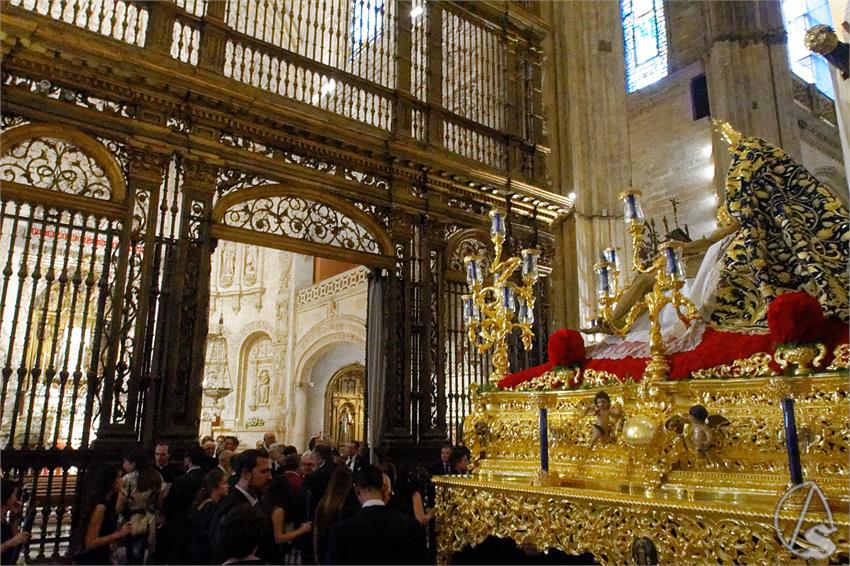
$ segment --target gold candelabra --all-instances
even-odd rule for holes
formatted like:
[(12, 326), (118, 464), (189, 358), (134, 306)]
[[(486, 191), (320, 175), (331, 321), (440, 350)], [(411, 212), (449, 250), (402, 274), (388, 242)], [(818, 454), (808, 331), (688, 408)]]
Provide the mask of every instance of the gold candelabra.
[[(505, 212), (493, 209), (490, 213), (491, 225), (490, 233), (494, 248), (494, 258), (489, 267), (490, 284), (485, 285), (483, 257), (476, 255), (464, 257), (466, 278), (471, 294), (463, 295), (463, 317), (470, 341), (482, 354), (493, 348), (492, 369), (489, 379), (492, 384), (498, 383), (508, 372), (508, 349), (507, 338), (515, 328), (520, 330), (524, 349), (529, 350), (532, 344), (534, 316), (533, 312), (535, 301), (533, 286), (539, 277), (538, 265), (539, 249), (522, 249), (521, 258), (514, 257), (502, 260), (502, 248), (506, 237)], [(513, 274), (521, 266), (522, 286), (509, 281)], [(516, 314), (517, 322), (512, 322)]]
[(623, 337), (633, 326), (637, 318), (642, 312), (647, 311), (650, 324), (650, 349), (651, 357), (644, 374), (644, 381), (664, 380), (668, 377), (670, 365), (666, 357), (661, 330), (660, 314), (666, 305), (672, 305), (679, 319), (687, 326), (700, 315), (696, 307), (681, 291), (684, 284), (685, 272), (682, 260), (682, 244), (675, 241), (668, 241), (660, 245), (658, 257), (646, 264), (641, 258), (644, 247), (643, 238), (645, 229), (643, 213), (639, 203), (640, 191), (632, 190), (618, 195), (624, 206), (624, 215), (633, 245), (633, 267), (640, 273), (655, 273), (655, 282), (652, 289), (639, 301), (631, 307), (621, 326), (613, 317), (614, 309), (624, 293), (619, 287), (619, 259), (615, 248), (606, 248), (603, 252), (604, 261), (595, 264), (594, 268), (597, 278), (597, 294), (602, 318), (616, 335)]

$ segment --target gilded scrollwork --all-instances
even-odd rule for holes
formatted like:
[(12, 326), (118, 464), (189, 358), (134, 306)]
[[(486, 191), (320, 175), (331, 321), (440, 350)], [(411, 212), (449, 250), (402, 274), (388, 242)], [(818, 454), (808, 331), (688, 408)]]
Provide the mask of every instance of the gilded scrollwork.
[(834, 359), (827, 369), (832, 370), (836, 370), (847, 369), (850, 364), (850, 344), (839, 344), (833, 351)]
[(350, 217), (326, 204), (304, 198), (289, 196), (270, 196), (239, 203), (225, 211), (222, 220), (225, 225), (285, 236), (367, 253), (380, 253), (380, 247), (374, 236)]
[[(580, 490), (536, 488), (452, 478), (438, 480), (437, 495), (438, 553), (443, 564), (468, 544), (478, 544), (491, 535), (515, 540), (518, 544), (542, 549), (555, 548), (570, 554), (591, 553), (601, 564), (623, 564), (632, 562), (631, 549), (634, 541), (642, 536), (647, 538), (657, 547), (659, 564), (723, 563), (790, 563), (794, 558), (776, 537), (771, 508), (756, 511), (742, 506), (703, 502), (654, 500), (650, 497), (584, 493)], [(835, 535), (836, 555), (847, 550), (847, 527), (842, 523), (844, 533)], [(794, 518), (780, 516), (781, 525), (793, 523)]]
[(774, 375), (775, 373), (770, 366), (772, 359), (771, 355), (767, 353), (758, 353), (745, 359), (735, 360), (732, 364), (715, 366), (715, 367), (694, 371), (690, 376), (694, 379), (706, 379), (756, 377)]
[[(624, 415), (622, 430), (613, 430), (614, 441), (588, 449), (593, 417), (586, 414), (597, 389), (576, 389), (551, 392), (549, 416), (550, 466), (568, 478), (581, 474), (585, 480), (601, 484), (659, 486), (670, 471), (694, 472), (720, 466), (727, 474), (776, 474), (783, 479), (787, 475), (782, 414), (777, 405), (779, 397), (790, 396), (796, 398), (797, 425), (806, 431), (804, 447), (806, 473), (824, 481), (850, 475), (850, 467), (846, 460), (846, 448), (850, 443), (850, 421), (844, 409), (850, 397), (845, 377), (823, 376), (786, 378), (778, 377), (668, 382), (648, 388), (637, 385), (619, 384), (605, 386), (613, 405), (622, 406)], [(481, 394), (469, 426), (486, 421), (486, 432), (475, 439), (478, 451), (487, 455), (481, 462), (483, 469), (492, 470), (515, 467), (519, 461), (526, 473), (532, 473), (539, 456), (539, 432), (537, 426), (537, 409), (533, 396), (522, 392), (501, 391)], [(691, 406), (701, 404), (713, 415), (721, 415), (729, 422), (713, 437), (711, 459), (687, 449), (681, 432), (663, 428), (666, 421), (675, 415), (687, 415)]]
[(113, 193), (108, 176), (96, 159), (76, 146), (64, 140), (45, 136), (27, 139), (6, 150), (0, 158), (0, 178), (8, 182), (14, 182), (38, 188), (109, 201)]

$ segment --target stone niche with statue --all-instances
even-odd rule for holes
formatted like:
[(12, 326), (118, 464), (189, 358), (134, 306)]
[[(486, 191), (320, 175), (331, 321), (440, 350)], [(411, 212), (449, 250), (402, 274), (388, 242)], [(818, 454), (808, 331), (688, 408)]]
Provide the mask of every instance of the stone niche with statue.
[[(591, 553), (599, 563), (787, 563), (806, 560), (846, 560), (850, 545), (850, 488), (848, 395), (848, 212), (838, 199), (781, 150), (760, 139), (744, 137), (726, 124), (718, 124), (729, 142), (733, 160), (727, 178), (723, 224), (716, 239), (691, 247), (670, 241), (655, 253), (643, 254), (643, 221), (637, 191), (623, 193), (625, 216), (634, 241), (636, 279), (620, 290), (619, 260), (610, 248), (597, 268), (600, 317), (591, 331), (607, 337), (587, 349), (580, 333), (562, 329), (550, 337), (548, 362), (511, 375), (498, 374), (473, 396), (474, 409), (464, 422), (464, 440), (473, 457), (473, 474), (437, 478), (438, 551), (442, 561), (492, 535), (511, 539), (525, 548), (558, 549), (569, 554)], [(700, 246), (705, 258), (694, 282), (685, 285), (683, 258)], [(481, 327), (483, 315), (470, 309), (471, 327)]]

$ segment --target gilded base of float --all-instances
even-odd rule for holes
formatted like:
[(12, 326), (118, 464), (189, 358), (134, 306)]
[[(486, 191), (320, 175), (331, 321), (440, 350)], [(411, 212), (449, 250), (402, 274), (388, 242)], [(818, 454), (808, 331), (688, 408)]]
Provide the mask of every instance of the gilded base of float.
[[(659, 564), (740, 563), (746, 564), (761, 563), (779, 564), (806, 563), (790, 553), (780, 542), (775, 534), (774, 511), (779, 495), (763, 499), (761, 503), (738, 500), (734, 493), (718, 494), (718, 500), (692, 501), (685, 498), (662, 498), (660, 493), (625, 494), (589, 489), (535, 487), (515, 481), (481, 480), (470, 478), (436, 477), (438, 504), (437, 522), (438, 526), (437, 544), (440, 563), (448, 563), (452, 555), (467, 546), (481, 544), (489, 535), (513, 539), (518, 545), (533, 546), (540, 550), (555, 548), (570, 554), (591, 553), (601, 564), (620, 564), (635, 563), (632, 553), (634, 541), (644, 537), (650, 540), (657, 548)], [(848, 550), (848, 532), (850, 525), (849, 514), (832, 512), (837, 531), (832, 537), (838, 548), (832, 558)], [(789, 532), (799, 517), (792, 511), (780, 515), (780, 525)], [(827, 521), (822, 513), (816, 519)]]
[[(464, 424), (465, 441), (472, 451), (477, 473), (470, 477), (436, 477), (438, 504), (438, 553), (443, 563), (466, 546), (481, 543), (489, 534), (541, 549), (556, 548), (570, 554), (589, 552), (602, 564), (633, 563), (632, 544), (645, 537), (656, 547), (660, 564), (703, 563), (802, 563), (778, 539), (773, 522), (776, 506), (790, 485), (780, 400), (790, 395), (794, 400), (804, 478), (815, 481), (824, 494), (838, 530), (830, 537), (836, 546), (832, 559), (849, 552), (850, 463), (847, 457), (850, 440), (850, 419), (847, 411), (850, 389), (846, 371), (800, 377), (770, 377), (742, 379), (704, 379), (653, 384), (649, 387), (630, 384), (603, 387), (624, 414), (609, 440), (588, 449), (594, 419), (587, 411), (598, 389), (545, 392), (493, 392), (474, 396), (475, 409)], [(696, 450), (688, 439), (688, 425), (675, 427), (676, 417), (685, 415), (693, 404), (700, 404), (727, 422), (715, 432), (711, 450)], [(548, 407), (549, 443), (549, 473), (544, 480), (539, 471), (539, 406)], [(792, 500), (780, 510), (779, 523), (791, 531), (800, 514), (801, 502)], [(823, 513), (821, 508), (806, 514), (807, 523)]]

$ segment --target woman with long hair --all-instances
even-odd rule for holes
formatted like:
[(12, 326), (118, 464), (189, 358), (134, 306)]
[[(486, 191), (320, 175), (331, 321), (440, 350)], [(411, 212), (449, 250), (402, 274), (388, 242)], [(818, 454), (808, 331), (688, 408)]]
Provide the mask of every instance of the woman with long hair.
[(314, 555), (317, 564), (324, 563), (331, 527), (342, 519), (356, 512), (360, 508), (353, 489), (353, 475), (350, 469), (343, 465), (338, 465), (332, 471), (327, 488), (316, 509), (313, 536)]
[(131, 535), (124, 540), (122, 544), (125, 556), (119, 556), (119, 562), (129, 564), (146, 564), (153, 553), (156, 541), (156, 520), (158, 511), (161, 505), (164, 485), (161, 475), (148, 462), (144, 451), (140, 449), (132, 449), (125, 454), (123, 467), (126, 473), (123, 479), (116, 506), (119, 513), (119, 518), (131, 525), (132, 529)]
[(89, 497), (89, 501), (82, 516), (81, 526), (82, 538), (78, 544), (79, 550), (75, 555), (74, 564), (112, 564), (111, 546), (120, 541), (130, 534), (131, 526), (127, 523), (118, 528), (118, 517), (116, 509), (117, 494), (121, 485), (121, 476), (119, 468), (109, 466), (96, 471), (90, 471), (94, 478)]
[(209, 564), (211, 544), (210, 537), (210, 525), (219, 503), (228, 493), (229, 489), (228, 476), (221, 468), (214, 468), (205, 475), (203, 484), (196, 497), (189, 515), (192, 527), (189, 554), (192, 564)]
[(283, 475), (273, 476), (272, 481), (264, 497), (266, 514), (270, 519), (271, 525), (270, 534), (261, 545), (260, 556), (272, 564), (300, 564), (300, 559), (293, 550), (291, 543), (298, 537), (311, 531), (312, 523), (304, 522), (296, 527), (297, 522), (304, 517), (296, 516), (294, 502), (288, 481)]

